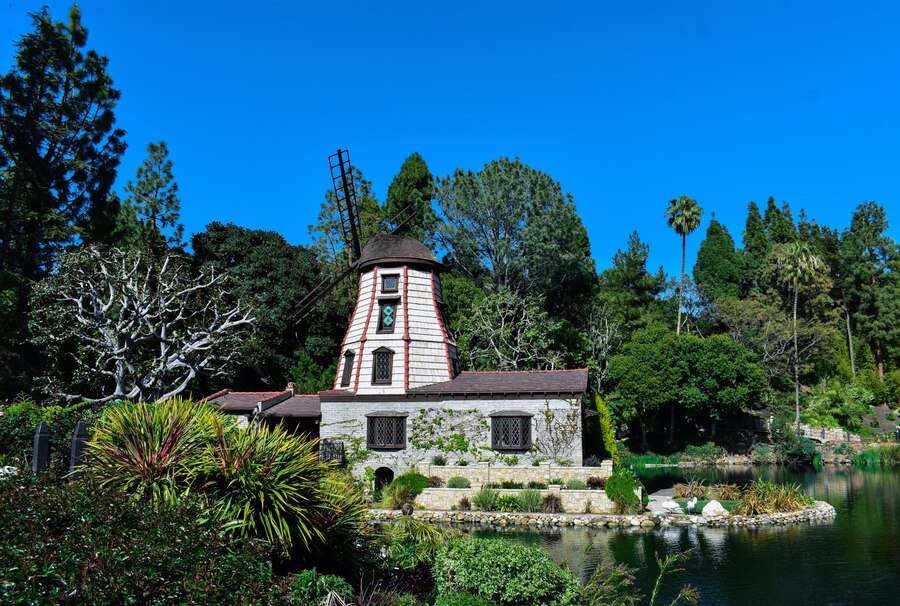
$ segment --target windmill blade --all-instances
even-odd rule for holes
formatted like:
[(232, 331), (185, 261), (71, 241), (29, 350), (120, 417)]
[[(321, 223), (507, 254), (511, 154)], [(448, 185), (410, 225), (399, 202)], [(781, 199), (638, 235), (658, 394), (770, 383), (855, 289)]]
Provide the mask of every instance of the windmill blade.
[(340, 282), (357, 269), (359, 261), (355, 261), (342, 271), (329, 274), (304, 296), (295, 308), (295, 321), (300, 322), (307, 317), (319, 302), (322, 299), (330, 293)]
[(356, 261), (361, 253), (359, 231), (359, 219), (352, 168), (349, 151), (340, 149), (329, 157), (329, 161), (336, 203), (338, 210), (345, 243), (350, 248), (352, 261)]

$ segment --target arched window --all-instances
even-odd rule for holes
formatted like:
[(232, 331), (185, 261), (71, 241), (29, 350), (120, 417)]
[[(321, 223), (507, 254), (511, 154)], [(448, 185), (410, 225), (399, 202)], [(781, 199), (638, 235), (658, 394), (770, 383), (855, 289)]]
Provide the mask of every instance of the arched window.
[(344, 355), (344, 366), (340, 386), (345, 387), (350, 385), (354, 365), (355, 355), (353, 351), (347, 350)]
[(392, 372), (394, 351), (383, 347), (373, 351), (373, 368), (372, 383), (382, 385), (390, 385), (392, 380)]

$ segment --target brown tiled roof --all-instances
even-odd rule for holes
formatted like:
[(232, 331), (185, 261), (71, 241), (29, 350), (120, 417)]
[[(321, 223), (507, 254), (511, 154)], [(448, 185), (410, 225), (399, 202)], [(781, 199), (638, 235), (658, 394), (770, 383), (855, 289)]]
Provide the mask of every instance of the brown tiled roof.
[(250, 414), (261, 402), (264, 408), (267, 401), (290, 395), (290, 392), (281, 391), (269, 392), (233, 392), (229, 390), (223, 390), (201, 400), (210, 404), (223, 412), (231, 414)]
[(470, 395), (579, 394), (586, 393), (588, 385), (588, 369), (575, 369), (573, 370), (469, 372), (461, 372), (454, 380), (411, 389), (408, 393), (412, 395)]
[(281, 418), (290, 417), (308, 417), (316, 418), (321, 416), (320, 398), (316, 395), (295, 395), (263, 411), (260, 416), (267, 417), (277, 417)]
[(359, 266), (361, 270), (379, 264), (391, 263), (404, 264), (423, 264), (438, 268), (442, 267), (435, 256), (427, 247), (417, 240), (402, 236), (383, 234), (375, 234), (364, 247), (359, 260)]

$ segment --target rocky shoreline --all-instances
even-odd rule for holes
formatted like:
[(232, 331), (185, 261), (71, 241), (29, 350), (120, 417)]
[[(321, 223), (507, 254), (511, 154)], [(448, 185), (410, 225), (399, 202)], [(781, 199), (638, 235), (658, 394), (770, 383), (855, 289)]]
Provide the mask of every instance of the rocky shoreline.
[[(658, 513), (647, 512), (639, 515), (540, 513), (511, 513), (472, 511), (415, 511), (411, 514), (414, 518), (434, 524), (475, 524), (505, 527), (515, 526), (536, 527), (560, 526), (605, 527), (613, 528), (640, 527), (646, 528), (676, 526), (741, 527), (780, 526), (831, 521), (836, 515), (835, 507), (825, 502), (817, 501), (803, 510), (755, 516), (726, 515), (705, 517), (701, 515)], [(371, 509), (369, 515), (372, 521), (391, 521), (405, 514), (398, 510)]]

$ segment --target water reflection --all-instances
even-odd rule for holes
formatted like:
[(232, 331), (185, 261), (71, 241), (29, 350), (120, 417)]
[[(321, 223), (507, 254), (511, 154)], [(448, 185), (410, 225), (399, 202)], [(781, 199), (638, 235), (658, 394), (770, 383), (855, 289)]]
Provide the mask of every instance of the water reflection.
[[(655, 579), (655, 553), (668, 554), (691, 549), (693, 555), (680, 577), (670, 579), (658, 603), (667, 603), (682, 584), (689, 583), (701, 589), (701, 604), (836, 604), (893, 603), (900, 575), (900, 470), (866, 472), (850, 468), (827, 468), (820, 472), (750, 467), (691, 471), (689, 477), (702, 477), (708, 484), (722, 482), (742, 483), (760, 476), (777, 482), (800, 483), (804, 492), (834, 505), (838, 513), (836, 520), (801, 526), (738, 528), (672, 527), (648, 529), (634, 528), (597, 529), (573, 528), (542, 530), (486, 530), (482, 527), (470, 529), (477, 536), (502, 536), (529, 544), (540, 545), (553, 560), (567, 563), (583, 581), (604, 561), (623, 562), (638, 569), (639, 585), (648, 594)], [(686, 480), (682, 474), (654, 470), (641, 478), (653, 490)]]

